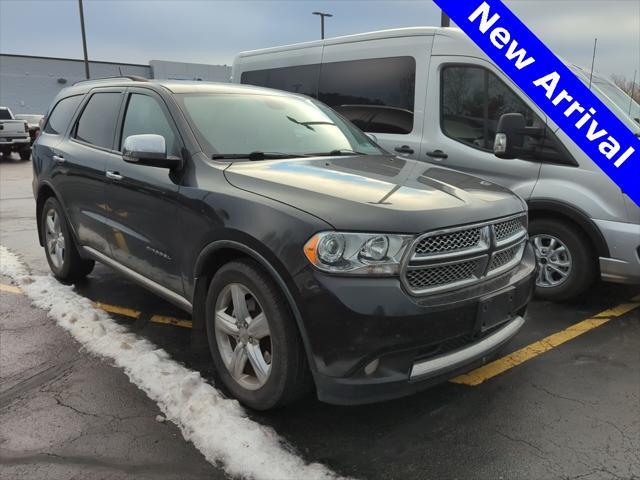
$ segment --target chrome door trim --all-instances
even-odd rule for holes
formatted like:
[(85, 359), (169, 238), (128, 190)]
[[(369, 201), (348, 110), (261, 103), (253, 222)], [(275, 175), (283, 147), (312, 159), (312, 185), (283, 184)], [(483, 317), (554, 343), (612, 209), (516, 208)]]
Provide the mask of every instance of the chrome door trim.
[(517, 316), (498, 331), (487, 337), (469, 346), (444, 355), (422, 361), (415, 362), (412, 367), (410, 375), (411, 380), (419, 377), (434, 376), (460, 367), (467, 363), (481, 358), (508, 341), (518, 332), (525, 322), (523, 317)]
[(84, 252), (95, 260), (112, 268), (128, 278), (167, 300), (177, 306), (191, 313), (193, 309), (192, 304), (185, 298), (178, 294), (123, 265), (109, 257), (88, 246), (82, 246)]

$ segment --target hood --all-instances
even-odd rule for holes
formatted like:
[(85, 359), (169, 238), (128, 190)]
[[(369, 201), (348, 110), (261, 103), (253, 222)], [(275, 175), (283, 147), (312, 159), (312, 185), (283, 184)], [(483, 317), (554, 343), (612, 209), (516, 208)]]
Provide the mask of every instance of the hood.
[(509, 190), (479, 178), (413, 160), (390, 156), (344, 156), (234, 163), (224, 171), (228, 181), (235, 187), (285, 203), (320, 218), (339, 230), (412, 233), (477, 222), (515, 214), (526, 209), (524, 202)]

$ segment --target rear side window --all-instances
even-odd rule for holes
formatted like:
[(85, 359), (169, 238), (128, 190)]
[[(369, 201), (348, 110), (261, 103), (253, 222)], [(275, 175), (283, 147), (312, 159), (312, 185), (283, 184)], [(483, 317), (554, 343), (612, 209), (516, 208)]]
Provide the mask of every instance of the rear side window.
[(43, 132), (50, 134), (59, 135), (65, 132), (77, 108), (83, 97), (82, 94), (61, 99), (55, 106), (49, 116)]
[(414, 57), (391, 57), (389, 58), (369, 59), (339, 62), (323, 63), (320, 76), (318, 99), (330, 106), (347, 118), (364, 131), (375, 133), (408, 134), (413, 130), (416, 65)]
[(113, 145), (117, 119), (120, 107), (122, 95), (116, 92), (105, 92), (103, 93), (96, 93), (92, 95), (82, 113), (76, 126), (76, 131), (75, 138), (81, 141), (103, 148), (111, 149)]
[(271, 88), (307, 95), (316, 98), (318, 86), (318, 78), (320, 70), (320, 64), (313, 64), (311, 65), (304, 65), (243, 72), (241, 76), (241, 83), (246, 84)]
[(132, 94), (129, 100), (122, 131), (121, 144), (128, 136), (143, 134), (156, 134), (165, 137), (167, 155), (179, 156), (180, 148), (176, 138), (176, 134), (164, 112), (157, 100), (149, 96), (140, 94)]
[(528, 127), (539, 123), (533, 111), (501, 80), (497, 76), (485, 69), (477, 67), (461, 66), (452, 66), (443, 68), (441, 80), (441, 126), (444, 133), (451, 138), (480, 149), (492, 152), (498, 122), (501, 116), (506, 113), (521, 113), (526, 117)]

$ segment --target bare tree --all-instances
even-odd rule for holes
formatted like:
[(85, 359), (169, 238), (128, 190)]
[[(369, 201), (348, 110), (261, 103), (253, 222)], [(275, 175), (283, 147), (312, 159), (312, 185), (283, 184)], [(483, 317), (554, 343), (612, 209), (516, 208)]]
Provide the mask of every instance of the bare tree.
[(636, 81), (635, 86), (632, 80), (627, 80), (626, 76), (620, 75), (612, 75), (611, 78), (614, 83), (621, 89), (634, 99), (636, 102), (640, 103), (640, 85)]

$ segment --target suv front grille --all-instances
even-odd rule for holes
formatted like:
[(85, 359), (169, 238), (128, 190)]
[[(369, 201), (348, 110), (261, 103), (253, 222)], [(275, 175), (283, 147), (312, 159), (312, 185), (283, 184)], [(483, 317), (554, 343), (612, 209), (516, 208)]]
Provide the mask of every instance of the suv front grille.
[(407, 280), (412, 289), (420, 290), (427, 288), (438, 287), (444, 285), (457, 284), (474, 280), (479, 267), (479, 260), (471, 260), (469, 261), (454, 264), (438, 265), (408, 271), (406, 275)]
[(515, 267), (521, 261), (527, 239), (526, 224), (526, 214), (520, 215), (483, 224), (425, 233), (415, 241), (403, 266), (402, 280), (409, 292), (415, 295), (444, 292), (472, 284)]
[(419, 255), (428, 255), (438, 253), (462, 250), (476, 246), (480, 240), (481, 232), (480, 227), (475, 229), (463, 230), (451, 233), (432, 236), (423, 238), (418, 244), (415, 249), (415, 253)]

